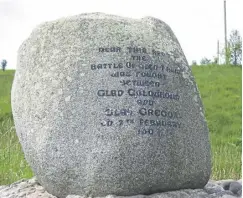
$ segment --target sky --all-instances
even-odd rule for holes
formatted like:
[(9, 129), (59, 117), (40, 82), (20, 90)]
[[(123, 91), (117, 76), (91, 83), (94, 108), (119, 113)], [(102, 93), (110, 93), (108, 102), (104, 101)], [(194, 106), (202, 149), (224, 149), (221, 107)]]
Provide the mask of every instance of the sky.
[[(7, 69), (15, 69), (17, 62), (17, 51), (22, 42), (28, 37), (33, 29), (40, 23), (57, 19), (62, 17), (80, 14), (82, 13), (99, 12), (138, 19), (148, 16), (156, 17), (167, 23), (172, 29), (179, 41), (190, 65), (194, 59), (199, 63), (202, 58), (205, 57), (212, 59), (217, 56), (217, 41), (219, 40), (221, 50), (224, 45), (224, 14), (223, 10), (224, 0), (134, 0), (0, 0), (0, 61), (5, 58), (8, 62)], [(243, 25), (242, 21), (243, 17), (243, 0), (226, 0), (227, 4), (227, 26), (228, 38), (233, 29), (238, 29), (242, 37), (243, 31)]]

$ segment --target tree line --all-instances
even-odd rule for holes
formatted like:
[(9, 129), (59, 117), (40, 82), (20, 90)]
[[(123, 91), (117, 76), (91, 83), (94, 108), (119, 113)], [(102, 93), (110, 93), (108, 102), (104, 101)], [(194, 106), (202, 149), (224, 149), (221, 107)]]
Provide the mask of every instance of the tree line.
[(1, 62), (1, 67), (4, 72), (7, 65), (7, 62), (4, 58)]
[[(238, 65), (238, 66), (242, 65), (242, 38), (239, 31), (237, 30), (232, 30), (227, 44), (227, 48), (225, 50), (225, 47), (220, 53), (220, 55), (226, 64), (233, 65)], [(200, 62), (200, 65), (216, 64), (220, 64), (219, 63), (218, 57), (214, 57), (213, 59), (208, 59), (210, 58), (203, 57)], [(197, 65), (197, 63), (196, 61), (192, 61), (192, 65)], [(226, 50), (226, 53), (225, 51)]]

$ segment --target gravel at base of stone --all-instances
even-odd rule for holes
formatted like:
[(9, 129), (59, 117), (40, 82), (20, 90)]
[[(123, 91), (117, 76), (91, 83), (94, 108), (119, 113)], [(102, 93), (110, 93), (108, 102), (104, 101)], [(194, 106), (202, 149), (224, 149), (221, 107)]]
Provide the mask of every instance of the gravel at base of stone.
[(50, 194), (41, 186), (40, 186), (35, 177), (34, 178), (27, 180), (24, 179), (16, 182), (8, 186), (0, 186), (0, 198), (40, 198), (38, 197), (47, 198), (56, 198), (56, 197)]
[[(216, 181), (210, 180), (204, 188), (205, 189), (189, 189), (159, 193), (154, 194), (150, 195), (143, 195), (129, 196), (125, 198), (229, 198), (242, 197), (242, 181), (240, 180), (236, 181), (232, 180), (226, 180)], [(58, 198), (50, 194), (39, 184), (35, 177), (28, 180), (23, 179), (8, 186), (0, 186), (0, 198)], [(88, 198), (84, 196), (73, 195), (69, 195), (65, 198)], [(108, 195), (104, 198), (123, 198), (123, 196)], [(101, 198), (100, 196), (96, 198)]]

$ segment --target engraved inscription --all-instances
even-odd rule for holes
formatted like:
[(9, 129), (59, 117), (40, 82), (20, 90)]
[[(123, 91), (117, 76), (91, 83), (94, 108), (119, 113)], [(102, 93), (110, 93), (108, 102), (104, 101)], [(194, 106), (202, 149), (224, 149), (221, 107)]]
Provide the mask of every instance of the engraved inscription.
[(97, 95), (101, 97), (108, 96), (116, 97), (120, 97), (124, 95), (131, 96), (131, 97), (144, 96), (148, 96), (154, 98), (159, 98), (175, 100), (179, 100), (179, 95), (176, 93), (171, 93), (163, 91), (154, 91), (150, 90), (138, 89), (138, 90), (130, 88), (130, 89), (126, 90), (128, 91), (126, 93), (125, 90), (99, 90), (97, 91)]
[(119, 47), (100, 47), (99, 50), (99, 52), (121, 52), (121, 48)]
[(150, 116), (165, 117), (173, 119), (176, 119), (181, 118), (181, 115), (177, 112), (168, 111), (163, 109), (154, 109), (140, 108), (138, 112), (139, 112), (139, 115), (144, 116)]
[(91, 70), (95, 70), (106, 69), (119, 69), (123, 68), (123, 64), (121, 63), (104, 63), (102, 64), (91, 64)]
[(161, 73), (153, 72), (136, 72), (136, 77), (144, 77), (155, 78), (159, 79), (166, 80), (166, 75)]
[(141, 119), (140, 120), (140, 125), (147, 126), (158, 126), (169, 127), (173, 127), (180, 128), (181, 124), (181, 123), (173, 121), (157, 120)]
[(118, 108), (114, 108), (112, 103), (108, 103), (109, 107), (105, 108), (103, 112), (103, 117), (100, 121), (100, 125), (103, 127), (121, 127), (134, 126), (139, 127), (135, 133), (138, 135), (156, 135), (160, 136), (162, 131), (173, 130), (184, 127), (181, 121), (183, 115), (180, 111), (161, 107), (160, 109), (156, 108), (157, 104), (161, 104), (161, 101), (173, 101), (176, 105), (176, 102), (181, 100), (180, 93), (174, 90), (168, 90), (167, 84), (178, 78), (182, 71), (183, 70), (176, 65), (167, 65), (162, 59), (170, 56), (166, 53), (155, 49), (148, 49), (144, 47), (133, 47), (129, 46), (125, 47), (113, 46), (109, 47), (103, 46), (98, 48), (98, 53), (102, 54), (107, 53), (115, 55), (118, 53), (126, 54), (127, 56), (124, 61), (98, 62), (90, 63), (90, 71), (99, 73), (105, 70), (105, 73), (108, 74), (107, 78), (117, 79), (117, 83), (121, 86), (116, 90), (112, 84), (106, 88), (97, 89), (96, 96), (105, 102), (109, 98), (115, 101), (117, 97), (120, 100), (128, 98), (134, 98), (134, 103), (127, 107), (121, 106)]
[(115, 97), (118, 96), (119, 97), (123, 95), (124, 94), (124, 90), (98, 90), (97, 95), (102, 97), (107, 96), (111, 96)]
[(126, 86), (127, 84), (127, 86), (140, 87), (160, 87), (160, 82), (156, 81), (149, 80), (151, 81), (145, 80), (121, 80), (120, 82), (122, 86)]
[(108, 116), (131, 116), (133, 115), (133, 111), (129, 109), (115, 109), (107, 108), (105, 111), (105, 115)]

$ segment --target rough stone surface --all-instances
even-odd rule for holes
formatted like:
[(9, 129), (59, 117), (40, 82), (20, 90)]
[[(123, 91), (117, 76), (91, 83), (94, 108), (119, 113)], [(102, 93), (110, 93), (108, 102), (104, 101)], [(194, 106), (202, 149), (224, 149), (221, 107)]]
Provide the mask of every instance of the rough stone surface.
[(224, 189), (222, 186), (218, 185), (217, 184), (215, 181), (209, 181), (205, 187), (204, 188), (207, 193), (211, 194), (215, 193), (219, 193), (225, 190)]
[(0, 186), (0, 197), (3, 198), (41, 198), (39, 197), (46, 198), (56, 198), (56, 197), (50, 194), (41, 186), (39, 184), (36, 179), (37, 178), (33, 178), (29, 180), (21, 180), (12, 184), (8, 186)]
[(235, 181), (231, 179), (227, 179), (229, 180), (225, 180), (217, 181), (216, 184), (221, 186), (225, 191), (229, 191), (236, 195), (241, 195), (242, 193), (242, 180)]
[(160, 20), (149, 17), (141, 19), (132, 19), (98, 13), (92, 13), (75, 16), (45, 23), (37, 27), (30, 36), (21, 46), (18, 53), (18, 61), (12, 91), (12, 108), (17, 133), (27, 160), (31, 166), (40, 183), (49, 192), (62, 198), (69, 194), (92, 196), (105, 196), (109, 194), (124, 196), (140, 194), (151, 194), (159, 192), (188, 188), (194, 189), (203, 188), (208, 181), (210, 173), (210, 149), (208, 131), (200, 96), (191, 71), (178, 41), (169, 26)]
[(218, 185), (222, 186), (225, 190), (229, 190), (230, 183), (234, 181), (235, 180), (229, 179), (227, 180), (222, 180), (217, 182)]
[(242, 186), (239, 182), (233, 181), (235, 182), (231, 182), (229, 188), (229, 190), (235, 194), (237, 194), (239, 190), (240, 192), (242, 190)]
[(241, 197), (242, 195), (242, 189), (237, 192), (237, 196)]
[[(158, 193), (150, 195), (138, 195), (123, 197), (124, 196), (119, 196), (109, 195), (103, 198), (220, 198), (218, 197), (225, 198), (232, 198), (241, 197), (241, 194), (237, 195), (235, 195), (231, 192), (222, 190), (223, 191), (215, 193), (213, 192), (208, 192), (207, 187), (212, 187), (216, 185), (218, 185), (210, 181), (205, 187), (203, 191), (203, 189), (187, 189), (175, 191), (160, 193)], [(29, 180), (22, 180), (14, 183), (9, 186), (0, 186), (0, 197), (3, 198), (58, 198), (50, 194), (41, 186), (40, 185), (36, 179), (37, 178), (33, 178)], [(67, 195), (66, 198), (91, 198), (91, 197), (75, 195)], [(97, 198), (101, 198), (103, 197), (95, 197)]]

